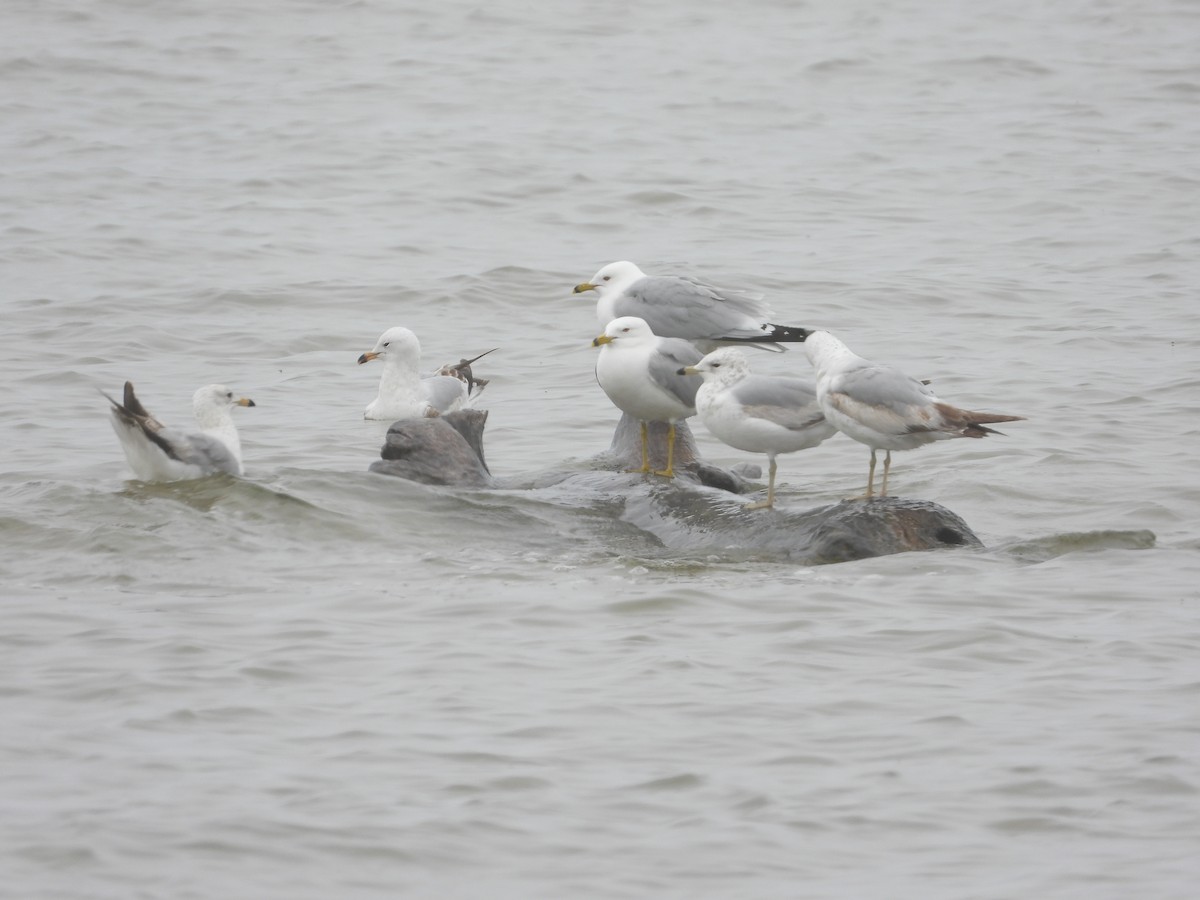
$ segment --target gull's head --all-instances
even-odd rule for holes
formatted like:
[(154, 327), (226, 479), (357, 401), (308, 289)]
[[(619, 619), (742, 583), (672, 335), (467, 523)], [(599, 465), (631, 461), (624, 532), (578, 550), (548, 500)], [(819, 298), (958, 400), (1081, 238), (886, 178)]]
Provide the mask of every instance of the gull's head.
[(805, 351), (810, 363), (819, 371), (828, 369), (841, 361), (856, 358), (846, 345), (827, 331), (814, 331), (809, 333), (804, 343)]
[(196, 390), (193, 396), (193, 412), (198, 422), (204, 424), (219, 420), (225, 416), (228, 410), (234, 406), (252, 407), (256, 405), (254, 401), (245, 397), (237, 397), (229, 388), (221, 384), (210, 384)]
[(364, 353), (359, 356), (357, 362), (361, 364), (380, 358), (407, 359), (419, 360), (420, 350), (419, 342), (416, 336), (409, 328), (398, 326), (389, 329), (380, 336), (373, 350)]
[(739, 381), (750, 374), (750, 366), (742, 351), (733, 347), (721, 347), (709, 353), (694, 365), (679, 369), (677, 374), (692, 375), (700, 375), (706, 383), (711, 382), (727, 384)]
[(636, 317), (620, 317), (609, 322), (603, 333), (593, 340), (592, 345), (599, 347), (607, 344), (625, 346), (634, 346), (654, 341), (656, 337), (648, 324), (643, 319)]
[(634, 282), (646, 276), (638, 266), (628, 261), (617, 261), (609, 264), (600, 269), (589, 281), (576, 285), (573, 293), (580, 293), (588, 291), (594, 291), (602, 295), (606, 293), (619, 293)]

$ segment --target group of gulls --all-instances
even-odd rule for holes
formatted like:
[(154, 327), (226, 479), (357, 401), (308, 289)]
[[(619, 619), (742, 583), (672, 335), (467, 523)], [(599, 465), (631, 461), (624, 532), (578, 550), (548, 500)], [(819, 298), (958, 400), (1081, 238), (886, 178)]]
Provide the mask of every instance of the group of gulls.
[[(875, 496), (876, 451), (886, 451), (880, 497), (886, 496), (892, 451), (912, 449), (934, 441), (960, 437), (978, 438), (997, 432), (985, 426), (1023, 417), (968, 411), (942, 402), (926, 384), (894, 368), (859, 357), (831, 333), (770, 323), (770, 311), (759, 295), (721, 289), (685, 277), (645, 275), (635, 264), (623, 260), (604, 267), (589, 281), (576, 286), (575, 291), (598, 293), (597, 314), (606, 329), (592, 343), (601, 348), (596, 370), (598, 383), (617, 407), (641, 422), (642, 472), (649, 472), (647, 424), (654, 421), (668, 422), (666, 467), (653, 473), (672, 478), (675, 425), (696, 414), (715, 437), (734, 448), (768, 455), (769, 471), (767, 498), (747, 505), (748, 509), (772, 507), (775, 496), (776, 455), (815, 447), (839, 431), (872, 449), (865, 499)], [(799, 377), (754, 374), (737, 344), (782, 352), (784, 342), (803, 342), (816, 376), (815, 383)]]
[[(621, 260), (602, 267), (591, 280), (575, 286), (575, 293), (594, 292), (603, 333), (591, 342), (600, 349), (596, 365), (596, 380), (615, 406), (640, 422), (642, 465), (638, 472), (673, 477), (675, 429), (678, 422), (697, 415), (714, 437), (734, 448), (768, 456), (769, 472), (767, 498), (745, 505), (747, 510), (773, 507), (778, 455), (815, 447), (840, 431), (871, 449), (866, 498), (887, 496), (891, 453), (954, 437), (980, 438), (996, 432), (987, 425), (1023, 419), (1019, 416), (968, 411), (941, 401), (927, 384), (894, 368), (862, 358), (829, 332), (774, 324), (761, 294), (719, 288), (684, 276), (648, 276), (633, 263)], [(127, 381), (122, 403), (111, 398), (114, 427), (133, 471), (141, 480), (175, 480), (219, 473), (242, 474), (240, 443), (230, 412), (234, 406), (254, 406), (219, 384), (200, 388), (193, 397), (193, 410), (201, 431), (186, 433), (166, 428), (145, 410)], [(358, 357), (358, 362), (383, 361), (378, 397), (365, 409), (364, 418), (386, 420), (439, 415), (470, 405), (488, 383), (474, 376), (470, 365), (489, 352), (422, 374), (418, 338), (408, 328), (395, 327), (383, 332), (374, 348)], [(816, 378), (753, 374), (740, 345), (778, 352), (802, 341)], [(649, 465), (648, 424), (668, 423), (666, 467), (653, 471)], [(875, 492), (876, 453), (885, 450), (881, 491)]]

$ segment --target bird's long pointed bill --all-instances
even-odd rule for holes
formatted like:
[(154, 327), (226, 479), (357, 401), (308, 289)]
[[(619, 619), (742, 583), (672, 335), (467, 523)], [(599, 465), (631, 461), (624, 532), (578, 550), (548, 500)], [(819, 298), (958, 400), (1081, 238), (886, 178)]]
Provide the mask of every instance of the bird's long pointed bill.
[(603, 334), (594, 339), (592, 342), (592, 346), (599, 347), (605, 344), (612, 343), (613, 339), (607, 335)]
[(361, 365), (377, 358), (381, 355), (373, 351), (362, 353), (358, 358), (357, 363)]
[(236, 405), (244, 407), (255, 407), (256, 403), (250, 398), (243, 397), (236, 400)]
[(573, 290), (573, 293), (580, 293), (595, 290), (596, 285), (586, 282), (576, 285)]

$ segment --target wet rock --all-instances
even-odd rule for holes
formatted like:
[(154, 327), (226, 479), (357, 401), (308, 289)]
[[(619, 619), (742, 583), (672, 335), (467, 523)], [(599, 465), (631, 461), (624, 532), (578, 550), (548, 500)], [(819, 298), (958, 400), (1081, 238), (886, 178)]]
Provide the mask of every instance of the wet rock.
[[(558, 506), (570, 504), (610, 510), (613, 516), (652, 536), (668, 549), (692, 552), (737, 552), (790, 559), (805, 564), (840, 562), (908, 551), (983, 546), (959, 515), (933, 502), (898, 497), (844, 502), (806, 510), (775, 509), (747, 511), (740, 495), (751, 487), (741, 473), (709, 465), (698, 458), (694, 438), (686, 425), (676, 426), (675, 479), (625, 473), (641, 466), (640, 429), (627, 415), (618, 424), (610, 449), (595, 459), (600, 466), (619, 471), (551, 472), (517, 487)], [(389, 429), (381, 460), (371, 465), (371, 471), (430, 484), (466, 487), (506, 487), (493, 478), (484, 461), (482, 439), (487, 413), (479, 410), (465, 410), (434, 418), (396, 421)], [(651, 467), (666, 465), (666, 426), (657, 422), (649, 428)]]
[(398, 420), (389, 427), (381, 453), (381, 459), (370, 466), (372, 472), (404, 478), (426, 484), (477, 487), (491, 486), (494, 481), (484, 459), (482, 437), (487, 415), (485, 410), (466, 409), (434, 417)]
[(950, 510), (930, 501), (892, 497), (867, 501), (855, 500), (798, 511), (777, 505), (774, 509), (746, 511), (740, 498), (709, 490), (672, 490), (660, 484), (647, 492), (629, 491), (621, 518), (655, 537), (667, 548), (695, 552), (733, 551), (789, 559), (806, 564), (841, 562), (908, 551), (983, 546), (969, 526)]
[[(686, 422), (681, 422), (676, 427), (673, 467), (677, 478), (735, 493), (744, 493), (752, 488), (740, 470), (727, 470), (705, 463), (699, 458), (694, 437)], [(635, 470), (641, 468), (641, 440), (639, 422), (624, 413), (616, 426), (610, 448), (596, 458), (606, 465), (627, 470)], [(668, 424), (654, 421), (648, 425), (648, 450), (651, 469), (662, 469), (666, 466)], [(750, 470), (761, 474), (759, 467), (749, 466)]]

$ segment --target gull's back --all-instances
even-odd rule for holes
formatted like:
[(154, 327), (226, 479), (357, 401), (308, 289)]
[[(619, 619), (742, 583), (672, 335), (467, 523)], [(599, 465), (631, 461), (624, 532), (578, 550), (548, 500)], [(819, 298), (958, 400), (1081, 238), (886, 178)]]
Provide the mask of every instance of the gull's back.
[(730, 291), (680, 276), (646, 276), (632, 283), (613, 303), (613, 316), (636, 316), (645, 319), (657, 336), (693, 340), (711, 340), (724, 337), (751, 339), (762, 336), (762, 326), (770, 312), (761, 295), (743, 291)]

